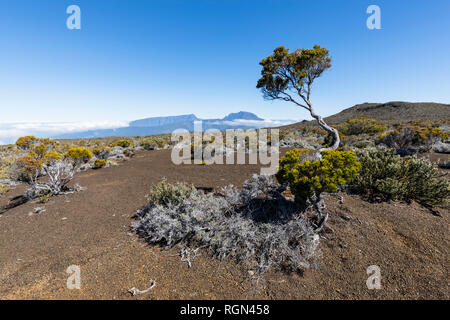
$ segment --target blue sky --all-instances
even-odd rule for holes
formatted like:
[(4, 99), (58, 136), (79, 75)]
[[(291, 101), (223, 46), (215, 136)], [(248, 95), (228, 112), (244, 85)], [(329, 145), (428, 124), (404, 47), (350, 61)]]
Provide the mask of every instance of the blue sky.
[[(326, 116), (358, 103), (399, 100), (450, 103), (450, 1), (381, 0), (311, 1), (296, 0), (222, 1), (205, 1), (69, 0), (0, 0), (0, 90), (1, 122), (119, 121), (139, 119), (145, 117), (194, 113), (201, 118), (222, 117), (231, 112), (246, 110), (268, 119), (309, 119), (307, 112), (289, 103), (264, 101), (261, 94), (255, 87), (260, 71), (259, 61), (280, 44), (292, 49), (319, 45), (328, 47), (333, 58), (332, 66), (314, 86), (312, 98), (318, 112)], [(67, 30), (66, 25), (66, 8), (73, 3), (81, 7), (81, 30)], [(367, 30), (367, 6), (375, 4), (381, 8), (381, 30)]]

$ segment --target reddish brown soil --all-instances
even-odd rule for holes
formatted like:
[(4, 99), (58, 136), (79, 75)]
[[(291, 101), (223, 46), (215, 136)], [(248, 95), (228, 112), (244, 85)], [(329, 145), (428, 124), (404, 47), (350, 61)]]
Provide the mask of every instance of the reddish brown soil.
[[(195, 259), (191, 268), (177, 256), (177, 250), (166, 251), (147, 245), (135, 235), (128, 233), (133, 213), (145, 203), (145, 196), (151, 185), (157, 183), (164, 175), (170, 181), (186, 181), (202, 187), (216, 187), (230, 184), (239, 185), (253, 173), (260, 172), (257, 165), (217, 165), (213, 166), (191, 165), (174, 166), (170, 160), (170, 151), (138, 152), (136, 157), (116, 167), (81, 173), (74, 179), (88, 190), (69, 195), (54, 197), (47, 204), (29, 203), (10, 210), (0, 217), (0, 299), (244, 299), (248, 298), (283, 299), (449, 299), (449, 219), (447, 210), (440, 209), (441, 217), (436, 217), (418, 204), (392, 203), (368, 203), (355, 196), (344, 195), (344, 204), (339, 204), (337, 199), (328, 197), (329, 226), (322, 235), (321, 254), (317, 269), (306, 270), (303, 275), (272, 272), (266, 276), (265, 287), (253, 285), (246, 271), (231, 261), (220, 262), (203, 254)], [(382, 290), (369, 290), (366, 285), (368, 265), (377, 265), (381, 268)], [(81, 269), (81, 290), (68, 290), (66, 268), (71, 265), (78, 265)], [(145, 290), (151, 279), (156, 280), (156, 287), (149, 293), (132, 298), (127, 291), (133, 287)], [(35, 207), (45, 207), (46, 213), (27, 215)], [(8, 193), (8, 198), (21, 193), (25, 187), (21, 186)], [(7, 203), (7, 199), (3, 197), (0, 201), (0, 207)]]

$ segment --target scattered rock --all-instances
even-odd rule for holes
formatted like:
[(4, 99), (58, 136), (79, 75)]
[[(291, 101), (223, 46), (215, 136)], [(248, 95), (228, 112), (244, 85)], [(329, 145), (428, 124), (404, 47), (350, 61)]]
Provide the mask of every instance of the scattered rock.
[(0, 179), (0, 184), (7, 185), (11, 187), (12, 186), (16, 186), (18, 183), (10, 179)]
[(93, 168), (92, 164), (88, 163), (87, 163), (85, 164), (84, 164), (81, 166), (80, 167), (77, 171), (77, 172), (81, 172), (86, 171)]
[(445, 162), (447, 163), (442, 164), (438, 165), (442, 168), (445, 169), (450, 169), (450, 161)]
[(418, 150), (414, 148), (410, 147), (403, 147), (398, 149), (397, 148), (396, 154), (401, 156), (402, 157), (406, 156), (410, 156), (418, 153)]
[(450, 143), (440, 142), (441, 141), (437, 142), (433, 145), (433, 150), (438, 153), (450, 153)]

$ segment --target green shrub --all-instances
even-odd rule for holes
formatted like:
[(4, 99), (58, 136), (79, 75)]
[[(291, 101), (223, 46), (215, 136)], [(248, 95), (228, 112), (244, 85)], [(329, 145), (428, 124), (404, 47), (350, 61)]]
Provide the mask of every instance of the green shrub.
[(61, 153), (54, 151), (49, 151), (44, 155), (42, 159), (45, 164), (50, 165), (48, 164), (53, 164), (63, 158), (63, 156)]
[(10, 187), (8, 185), (0, 184), (0, 195), (3, 195), (7, 193), (10, 189)]
[(191, 194), (195, 188), (193, 186), (178, 182), (175, 184), (168, 183), (165, 178), (161, 182), (153, 186), (151, 190), (149, 195), (147, 195), (147, 201), (154, 204), (159, 205), (166, 205), (170, 203), (174, 205), (178, 205), (182, 203), (184, 199), (188, 198)]
[(166, 144), (167, 146), (167, 142), (165, 139), (161, 138), (153, 137), (149, 137), (151, 138), (145, 138), (140, 141), (140, 145), (146, 150), (153, 150), (157, 148), (163, 148)]
[(93, 169), (99, 169), (105, 167), (107, 163), (106, 160), (102, 159), (96, 159), (94, 163)]
[(302, 149), (295, 149), (286, 153), (284, 157), (280, 159), (280, 167), (276, 176), (280, 183), (288, 183), (293, 194), (306, 198), (325, 192), (336, 192), (340, 186), (347, 184), (356, 177), (362, 165), (356, 159), (356, 154), (351, 151), (347, 151), (329, 150), (321, 152), (322, 156), (322, 160), (304, 160), (308, 150)]
[(110, 145), (111, 147), (115, 147), (118, 146), (123, 148), (127, 148), (131, 146), (132, 144), (133, 146), (133, 142), (129, 140), (119, 140), (115, 142)]
[(423, 203), (432, 204), (438, 204), (448, 200), (450, 189), (450, 181), (437, 178), (437, 167), (425, 158), (418, 158), (415, 156), (400, 158), (402, 157), (395, 155), (393, 150), (380, 148), (376, 148), (364, 150), (358, 152), (358, 160), (362, 163), (362, 168), (352, 187), (356, 192), (367, 194), (372, 197), (377, 196), (387, 200), (416, 200)]
[(356, 135), (367, 134), (372, 135), (379, 134), (385, 131), (386, 127), (381, 124), (377, 121), (373, 119), (361, 117), (354, 119), (349, 119), (345, 122), (337, 126), (337, 129), (345, 135)]

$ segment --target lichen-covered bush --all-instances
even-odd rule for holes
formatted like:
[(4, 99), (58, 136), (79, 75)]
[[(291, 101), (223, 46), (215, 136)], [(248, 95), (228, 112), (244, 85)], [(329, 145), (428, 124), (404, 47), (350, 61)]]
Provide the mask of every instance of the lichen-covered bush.
[(362, 165), (357, 161), (355, 152), (349, 151), (327, 150), (321, 152), (322, 156), (322, 160), (308, 160), (306, 157), (307, 154), (305, 149), (295, 149), (286, 153), (284, 157), (280, 159), (280, 166), (276, 176), (280, 183), (288, 183), (293, 194), (300, 196), (305, 199), (314, 195), (319, 195), (323, 192), (336, 192), (340, 186), (347, 184), (353, 180), (357, 175)]
[[(163, 181), (164, 188), (158, 187), (157, 190), (171, 190), (170, 192), (162, 191), (154, 192), (147, 206), (136, 213), (137, 222), (131, 228), (150, 243), (171, 247), (179, 243), (192, 248), (203, 248), (219, 259), (230, 258), (261, 275), (271, 268), (278, 269), (303, 270), (314, 264), (319, 238), (307, 220), (301, 218), (295, 202), (284, 199), (278, 191), (281, 187), (271, 176), (256, 176), (245, 182), (241, 191), (231, 186), (222, 189), (219, 194), (207, 193), (194, 189), (185, 184), (169, 185)], [(166, 195), (177, 194), (173, 198)]]
[(358, 160), (362, 163), (362, 168), (358, 176), (352, 184), (351, 189), (359, 193), (367, 194), (372, 197), (380, 197), (386, 200), (416, 200), (423, 203), (432, 204), (439, 204), (448, 200), (450, 189), (450, 181), (443, 179), (439, 179), (437, 175), (437, 167), (425, 158), (418, 158), (415, 156), (410, 156), (402, 158), (396, 155), (393, 150), (382, 148), (373, 148), (364, 150), (358, 152)]
[(133, 142), (129, 140), (119, 140), (115, 142), (110, 145), (112, 147), (116, 147), (118, 146), (123, 148), (127, 148), (133, 145)]

